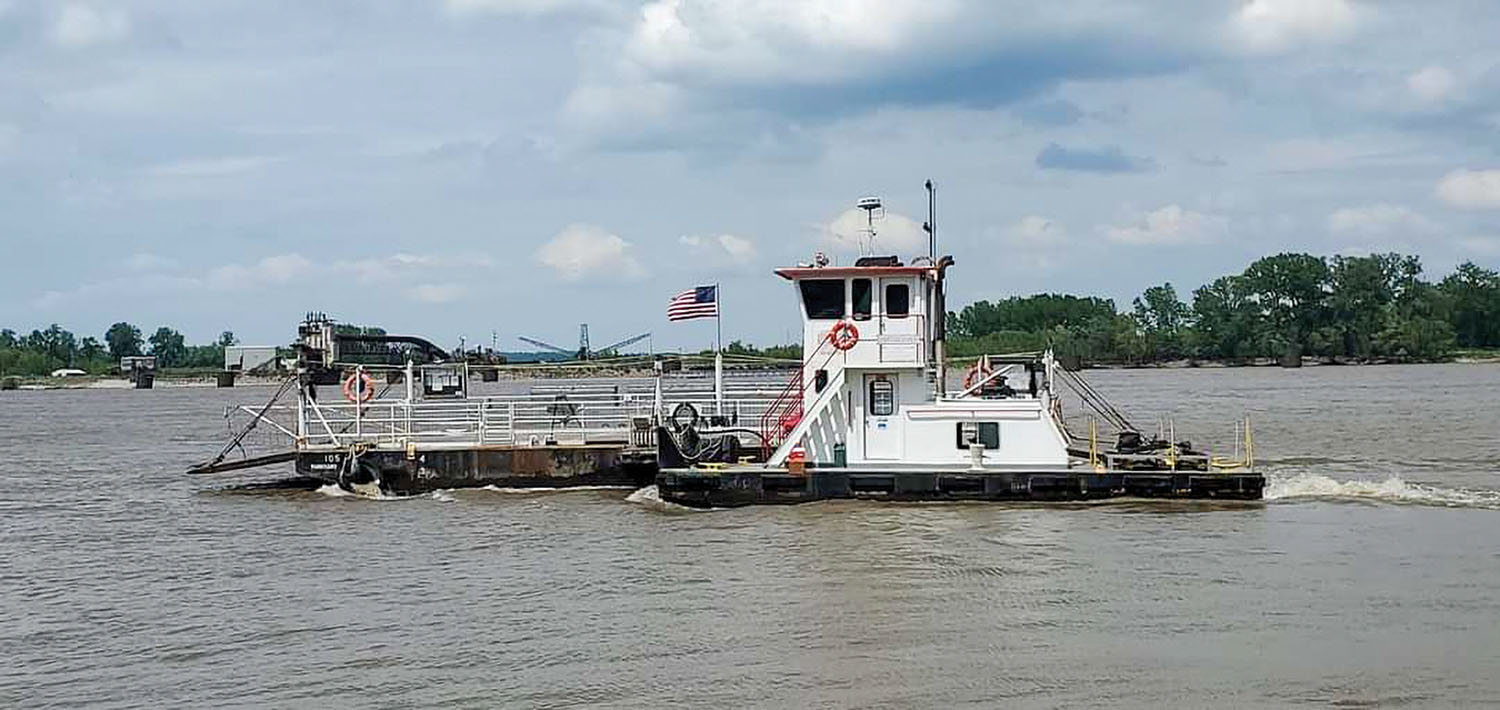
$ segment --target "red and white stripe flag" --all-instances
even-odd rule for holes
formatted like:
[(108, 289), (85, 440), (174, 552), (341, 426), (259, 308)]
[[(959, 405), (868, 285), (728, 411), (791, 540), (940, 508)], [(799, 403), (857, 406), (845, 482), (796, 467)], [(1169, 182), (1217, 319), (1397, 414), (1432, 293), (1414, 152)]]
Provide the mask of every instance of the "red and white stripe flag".
[(705, 318), (711, 318), (719, 316), (717, 289), (716, 285), (700, 286), (677, 295), (668, 303), (667, 316), (669, 321), (678, 321)]

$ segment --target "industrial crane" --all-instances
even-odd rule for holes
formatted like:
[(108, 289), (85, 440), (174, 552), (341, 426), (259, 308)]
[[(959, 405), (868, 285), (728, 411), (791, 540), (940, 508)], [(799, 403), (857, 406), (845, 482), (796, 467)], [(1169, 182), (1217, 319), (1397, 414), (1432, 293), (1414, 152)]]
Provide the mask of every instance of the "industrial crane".
[(637, 335), (598, 349), (590, 348), (588, 324), (580, 324), (580, 331), (579, 344), (576, 350), (560, 347), (544, 341), (519, 335), (518, 339), (526, 343), (549, 351), (567, 355), (577, 360), (589, 360), (599, 357), (605, 357), (617, 354), (620, 349), (649, 338), (653, 335), (648, 332)]

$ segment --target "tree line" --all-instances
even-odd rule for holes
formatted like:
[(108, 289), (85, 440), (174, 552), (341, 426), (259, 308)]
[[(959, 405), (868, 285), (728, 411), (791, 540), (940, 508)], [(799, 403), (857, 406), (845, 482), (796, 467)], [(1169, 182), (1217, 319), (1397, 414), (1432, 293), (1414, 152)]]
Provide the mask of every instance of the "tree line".
[(1149, 288), (1122, 313), (1111, 299), (1051, 294), (977, 302), (947, 316), (953, 356), (1037, 350), (1050, 346), (1063, 355), (1075, 355), (1090, 361), (1135, 364), (1187, 359), (1232, 361), (1307, 355), (1358, 361), (1368, 359), (1433, 360), (1451, 356), (1458, 348), (1500, 348), (1500, 274), (1467, 262), (1437, 282), (1424, 280), (1420, 258), (1396, 253), (1325, 257), (1285, 252), (1257, 260), (1239, 274), (1221, 277), (1193, 291), (1189, 303), (1182, 299), (1170, 282)]
[(118, 322), (110, 326), (100, 339), (92, 336), (79, 337), (57, 324), (22, 335), (11, 329), (0, 330), (0, 375), (40, 376), (65, 368), (80, 369), (92, 375), (110, 374), (118, 367), (121, 357), (149, 355), (156, 357), (158, 368), (223, 368), (224, 348), (239, 343), (232, 331), (224, 331), (214, 343), (203, 345), (188, 345), (183, 335), (173, 328), (162, 326), (147, 338), (137, 326), (124, 322)]
[[(1302, 355), (1350, 359), (1439, 360), (1461, 349), (1500, 348), (1500, 273), (1466, 262), (1438, 281), (1426, 281), (1419, 257), (1391, 253), (1352, 257), (1283, 253), (1256, 260), (1239, 274), (1223, 276), (1197, 289), (1184, 301), (1170, 282), (1148, 288), (1122, 313), (1112, 299), (1064, 294), (1044, 294), (976, 302), (947, 315), (951, 357), (1052, 349), (1093, 362), (1139, 364), (1187, 359), (1232, 361)], [(147, 338), (131, 323), (117, 322), (99, 337), (78, 337), (56, 324), (23, 336), (10, 329), (0, 330), (0, 375), (44, 375), (61, 368), (77, 368), (92, 374), (110, 374), (127, 355), (154, 355), (160, 368), (222, 368), (224, 348), (239, 342), (230, 330), (208, 345), (187, 345), (181, 332), (163, 325)], [(758, 348), (736, 341), (726, 346), (727, 353), (799, 359), (800, 345)], [(340, 325), (340, 332), (384, 333), (382, 329)]]

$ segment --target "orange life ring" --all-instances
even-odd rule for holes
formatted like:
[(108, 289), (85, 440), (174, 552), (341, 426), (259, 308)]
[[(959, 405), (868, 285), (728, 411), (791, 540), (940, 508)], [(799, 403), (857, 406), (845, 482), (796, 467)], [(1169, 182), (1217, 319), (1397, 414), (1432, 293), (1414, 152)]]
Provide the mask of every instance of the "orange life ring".
[(847, 351), (853, 348), (859, 341), (859, 332), (857, 326), (851, 321), (840, 321), (833, 326), (828, 335), (829, 342), (838, 350)]
[[(367, 373), (356, 373), (349, 376), (343, 383), (342, 389), (344, 398), (351, 403), (362, 403), (370, 401), (375, 395), (373, 378)], [(356, 383), (360, 383), (363, 387), (357, 395), (354, 390)]]
[(963, 388), (966, 390), (972, 387), (990, 373), (989, 369), (982, 367), (982, 362), (976, 362), (974, 366), (968, 371), (963, 382)]

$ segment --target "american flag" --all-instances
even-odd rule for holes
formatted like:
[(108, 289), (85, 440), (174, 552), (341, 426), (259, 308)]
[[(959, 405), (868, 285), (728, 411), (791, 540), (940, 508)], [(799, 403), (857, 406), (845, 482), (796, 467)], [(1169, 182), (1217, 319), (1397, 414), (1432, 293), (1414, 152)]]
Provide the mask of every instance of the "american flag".
[(719, 316), (716, 285), (697, 287), (679, 294), (670, 301), (667, 311), (668, 321), (676, 321), (715, 317)]

